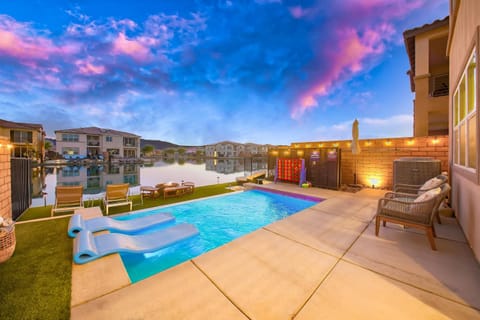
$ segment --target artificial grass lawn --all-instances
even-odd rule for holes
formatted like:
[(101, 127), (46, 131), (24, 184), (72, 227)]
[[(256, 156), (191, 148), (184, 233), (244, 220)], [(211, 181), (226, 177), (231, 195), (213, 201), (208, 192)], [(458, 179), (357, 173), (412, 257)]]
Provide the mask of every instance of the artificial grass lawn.
[(66, 233), (68, 222), (67, 218), (16, 225), (16, 248), (13, 256), (7, 261), (0, 265), (0, 319), (69, 319), (70, 313), (72, 242)]
[[(16, 225), (16, 237), (17, 241), (15, 253), (10, 259), (0, 265), (0, 319), (68, 319), (70, 315), (72, 254), (73, 241), (67, 235), (68, 217), (49, 220), (35, 221)], [(133, 210), (137, 210), (231, 192), (226, 187), (233, 184), (227, 184), (196, 187), (194, 193), (174, 198), (164, 199), (145, 199), (142, 206), (138, 195), (133, 199), (134, 203)], [(29, 208), (18, 221), (50, 217), (51, 206)], [(111, 208), (111, 214), (129, 211), (129, 206)]]

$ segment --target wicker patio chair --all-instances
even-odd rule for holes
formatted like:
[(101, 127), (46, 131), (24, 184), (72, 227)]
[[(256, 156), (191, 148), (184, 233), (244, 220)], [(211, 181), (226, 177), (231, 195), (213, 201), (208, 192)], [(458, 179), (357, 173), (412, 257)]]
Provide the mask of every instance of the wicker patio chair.
[(106, 186), (106, 190), (105, 195), (103, 202), (107, 216), (109, 213), (109, 208), (111, 207), (129, 205), (132, 211), (132, 201), (130, 201), (128, 193), (129, 193), (129, 183), (123, 184), (110, 184)]
[[(393, 192), (398, 193), (405, 193), (417, 196), (423, 193), (441, 186), (449, 181), (447, 175), (437, 175), (437, 176), (428, 180), (422, 185), (397, 184), (393, 187)], [(436, 218), (438, 223), (441, 224), (441, 220), (437, 210)]]
[(379, 233), (380, 223), (382, 220), (385, 227), (387, 222), (391, 222), (404, 225), (404, 226), (413, 227), (425, 230), (432, 249), (436, 250), (434, 238), (436, 236), (433, 222), (434, 216), (438, 214), (438, 209), (450, 190), (451, 189), (447, 182), (440, 186), (437, 195), (435, 190), (431, 190), (419, 196), (409, 194), (389, 192), (383, 198), (379, 199), (376, 216), (376, 224), (375, 233), (377, 237)]
[(51, 216), (53, 216), (55, 212), (66, 211), (74, 211), (75, 209), (79, 209), (84, 207), (83, 200), (83, 186), (56, 186), (55, 191), (55, 202), (51, 210)]

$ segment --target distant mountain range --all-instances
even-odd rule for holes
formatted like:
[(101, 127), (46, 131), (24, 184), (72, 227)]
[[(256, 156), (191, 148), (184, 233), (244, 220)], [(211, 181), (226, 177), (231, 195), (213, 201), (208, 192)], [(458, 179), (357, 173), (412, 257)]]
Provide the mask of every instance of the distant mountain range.
[(141, 139), (140, 142), (140, 147), (142, 148), (147, 145), (151, 145), (152, 146), (157, 150), (172, 148), (176, 148), (183, 147), (183, 146), (160, 140), (153, 140)]

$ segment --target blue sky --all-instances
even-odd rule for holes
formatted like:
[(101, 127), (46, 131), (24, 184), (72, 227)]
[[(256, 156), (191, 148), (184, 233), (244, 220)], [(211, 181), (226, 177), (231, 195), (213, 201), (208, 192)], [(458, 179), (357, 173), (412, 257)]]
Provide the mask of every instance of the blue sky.
[(49, 136), (54, 136), (54, 130), (93, 126), (131, 132), (148, 139), (158, 139), (185, 145), (209, 144), (223, 140), (277, 144), (288, 144), (292, 142), (351, 139), (351, 124), (356, 117), (360, 123), (360, 138), (411, 136), (413, 123), (413, 98), (406, 73), (409, 67), (402, 34), (405, 30), (417, 27), (448, 15), (448, 0), (400, 0), (286, 1), (282, 0), (230, 1), (132, 1), (128, 0), (34, 1), (0, 1), (0, 118), (12, 121), (41, 123)]

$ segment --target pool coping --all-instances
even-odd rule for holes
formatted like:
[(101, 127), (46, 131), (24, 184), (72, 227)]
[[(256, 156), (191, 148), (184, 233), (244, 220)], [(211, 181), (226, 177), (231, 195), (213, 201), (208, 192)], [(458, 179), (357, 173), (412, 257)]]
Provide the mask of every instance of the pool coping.
[(304, 200), (317, 202), (318, 203), (323, 201), (327, 199), (314, 196), (308, 195), (292, 192), (286, 191), (273, 189), (271, 188), (263, 188), (257, 185), (252, 185), (254, 186), (248, 186), (248, 190), (258, 190), (265, 191), (281, 195), (289, 196), (297, 198)]

